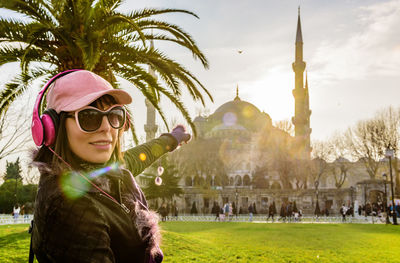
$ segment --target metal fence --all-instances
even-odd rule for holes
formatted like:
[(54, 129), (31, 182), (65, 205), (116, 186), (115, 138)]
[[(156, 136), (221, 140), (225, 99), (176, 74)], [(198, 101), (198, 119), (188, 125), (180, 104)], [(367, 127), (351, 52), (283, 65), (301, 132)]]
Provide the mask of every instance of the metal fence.
[(15, 219), (14, 218), (12, 215), (4, 214), (0, 214), (0, 225), (13, 224), (29, 224), (33, 218), (33, 214), (19, 215), (19, 217)]
[(253, 216), (251, 220), (249, 215), (239, 215), (237, 216), (233, 215), (228, 218), (222, 217), (217, 218), (215, 215), (190, 215), (184, 214), (176, 217), (172, 216), (169, 216), (164, 220), (169, 221), (182, 221), (213, 222), (244, 222), (267, 223), (329, 223), (346, 223), (369, 224), (385, 224), (385, 218), (381, 217), (374, 217), (370, 216), (366, 217), (362, 216), (347, 216), (344, 221), (341, 216), (323, 216), (319, 217), (311, 216), (304, 216), (300, 218), (295, 219), (294, 217), (290, 218), (280, 218), (275, 216), (273, 221), (270, 217), (267, 221), (268, 215), (258, 214)]
[[(271, 218), (267, 221), (268, 215), (256, 214), (258, 215), (253, 215), (251, 222), (258, 223), (313, 223), (317, 224), (338, 223), (346, 223), (369, 224), (385, 224), (385, 218), (381, 217), (374, 217), (370, 216), (366, 217), (362, 216), (354, 216), (356, 217), (348, 216), (344, 222), (342, 217), (336, 216), (324, 216), (320, 217), (310, 216), (304, 216), (298, 219), (290, 218), (292, 219), (279, 219), (279, 217), (274, 217), (273, 222)], [(166, 221), (198, 222), (250, 222), (250, 218), (249, 215), (245, 215), (231, 216), (228, 218), (220, 217), (218, 218), (214, 215), (191, 215), (183, 214), (176, 217), (172, 216), (166, 217)], [(13, 224), (29, 224), (33, 218), (33, 215), (29, 214), (25, 215), (20, 215), (16, 220), (10, 215), (0, 214), (0, 225)]]

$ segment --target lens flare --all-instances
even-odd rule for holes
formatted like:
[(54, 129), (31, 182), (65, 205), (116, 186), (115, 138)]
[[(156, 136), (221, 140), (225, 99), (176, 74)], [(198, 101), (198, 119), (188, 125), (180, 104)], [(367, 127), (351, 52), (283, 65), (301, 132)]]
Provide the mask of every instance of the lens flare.
[(76, 172), (70, 172), (68, 173), (64, 173), (60, 178), (60, 187), (64, 195), (69, 199), (75, 199), (79, 198), (87, 193), (87, 192), (90, 188), (90, 183), (88, 182), (83, 178)]
[(119, 166), (118, 163), (114, 163), (110, 165), (109, 166), (98, 169), (93, 171), (88, 174), (88, 178), (92, 179), (100, 176), (110, 171), (117, 170)]
[(247, 118), (249, 118), (253, 117), (255, 113), (254, 109), (249, 106), (245, 106), (247, 107), (244, 107), (242, 111), (242, 115)]
[(155, 179), (155, 183), (158, 187), (159, 186), (162, 184), (162, 180), (161, 177), (157, 176)]
[(139, 159), (142, 161), (144, 161), (148, 158), (147, 157), (145, 153), (140, 153), (139, 155)]
[(161, 176), (163, 174), (164, 170), (165, 169), (161, 166), (159, 166), (157, 170), (159, 176)]
[(228, 126), (232, 126), (236, 124), (237, 120), (237, 118), (236, 114), (235, 114), (231, 112), (226, 112), (228, 113), (225, 113), (223, 117), (223, 121), (224, 125)]
[(117, 170), (119, 166), (117, 162), (110, 165), (93, 171), (87, 174), (81, 174), (75, 171), (64, 173), (60, 178), (60, 187), (64, 195), (69, 199), (75, 199), (79, 198), (84, 195), (89, 191), (92, 186), (87, 180), (82, 177), (85, 176), (88, 180), (92, 180), (98, 177), (107, 173), (107, 172)]

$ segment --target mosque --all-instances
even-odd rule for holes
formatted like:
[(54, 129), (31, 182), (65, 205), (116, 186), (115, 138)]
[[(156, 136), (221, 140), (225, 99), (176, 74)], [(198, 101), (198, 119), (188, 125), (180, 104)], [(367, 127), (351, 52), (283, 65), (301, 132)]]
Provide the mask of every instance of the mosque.
[[(317, 201), (322, 209), (327, 209), (336, 214), (342, 204), (357, 206), (365, 203), (373, 198), (375, 201), (383, 196), (382, 186), (379, 182), (371, 181), (361, 165), (352, 163), (345, 159), (337, 160), (338, 165), (345, 166), (353, 172), (346, 175), (341, 187), (337, 187), (337, 182), (330, 176), (323, 176), (316, 182), (307, 179), (307, 171), (301, 171), (295, 166), (289, 166), (287, 160), (289, 156), (299, 160), (310, 160), (311, 151), (310, 140), (311, 129), (310, 124), (311, 112), (309, 102), (309, 91), (307, 79), (305, 75), (306, 64), (303, 60), (303, 41), (300, 16), (299, 12), (298, 17), (295, 44), (295, 57), (292, 67), (295, 78), (295, 86), (292, 92), (295, 102), (292, 123), (294, 127), (294, 136), (284, 129), (274, 126), (270, 117), (267, 113), (261, 111), (251, 103), (240, 99), (238, 87), (234, 98), (217, 108), (213, 113), (207, 116), (198, 116), (193, 120), (199, 136), (190, 143), (182, 147), (175, 155), (177, 160), (182, 160), (183, 156), (189, 156), (191, 160), (184, 160), (185, 166), (191, 166), (186, 169), (178, 163), (181, 178), (180, 185), (185, 193), (181, 196), (174, 198), (180, 213), (188, 213), (195, 202), (199, 213), (210, 213), (215, 201), (220, 205), (230, 202), (245, 212), (250, 204), (255, 204), (258, 212), (265, 213), (269, 204), (274, 201), (278, 209), (283, 203), (296, 201), (298, 207), (306, 213), (313, 213)], [(146, 140), (154, 138), (158, 127), (155, 122), (155, 108), (146, 100), (147, 114), (147, 122), (145, 126)]]

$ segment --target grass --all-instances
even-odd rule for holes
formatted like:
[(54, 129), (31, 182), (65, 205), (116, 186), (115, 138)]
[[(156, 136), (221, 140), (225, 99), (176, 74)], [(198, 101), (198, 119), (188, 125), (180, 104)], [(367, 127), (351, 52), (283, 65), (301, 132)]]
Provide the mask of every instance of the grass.
[[(162, 222), (161, 226), (163, 230), (163, 243), (162, 248), (165, 255), (164, 263), (175, 262), (347, 262), (400, 262), (400, 227), (388, 225), (346, 224), (260, 224), (256, 223), (180, 222)], [(27, 233), (28, 225), (6, 225), (0, 227), (0, 262), (26, 262), (29, 250), (29, 234)]]

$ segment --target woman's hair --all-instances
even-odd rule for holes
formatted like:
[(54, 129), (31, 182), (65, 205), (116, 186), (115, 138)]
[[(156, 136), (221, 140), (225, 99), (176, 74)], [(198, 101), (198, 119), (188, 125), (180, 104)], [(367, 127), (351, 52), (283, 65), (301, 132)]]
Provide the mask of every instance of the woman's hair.
[[(61, 112), (59, 115), (58, 127), (56, 127), (56, 137), (55, 142), (52, 148), (59, 156), (75, 170), (82, 170), (81, 163), (88, 163), (74, 154), (70, 149), (66, 129), (66, 120), (68, 117), (68, 112)], [(33, 160), (35, 162), (40, 162), (49, 165), (54, 172), (59, 173), (69, 168), (62, 160), (49, 150), (47, 146), (42, 146), (36, 154), (34, 155)], [(116, 162), (120, 163), (120, 164), (124, 162), (123, 155), (121, 148), (121, 142), (123, 130), (121, 128), (118, 132), (117, 141), (113, 152), (109, 161), (107, 162)], [(104, 95), (89, 105), (97, 108), (102, 109), (106, 108), (111, 105), (116, 104), (116, 100), (110, 95)]]

